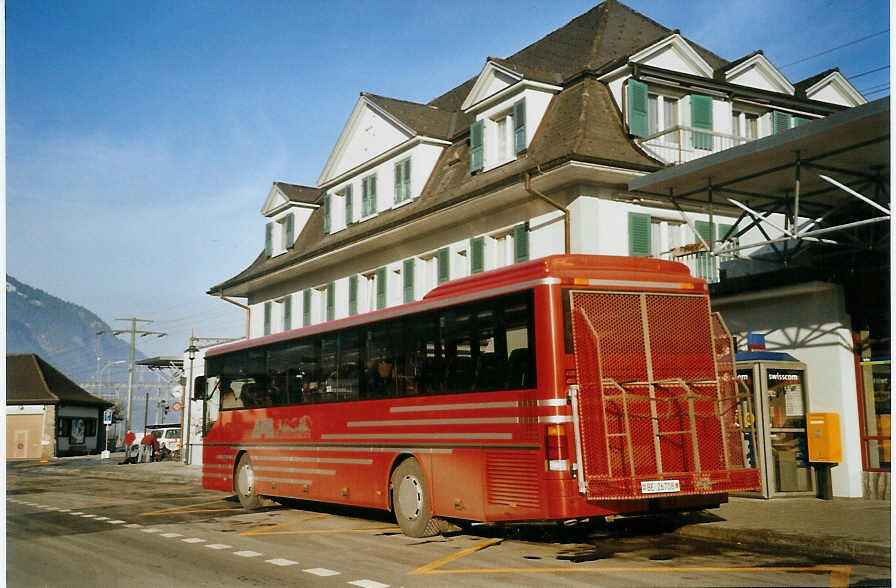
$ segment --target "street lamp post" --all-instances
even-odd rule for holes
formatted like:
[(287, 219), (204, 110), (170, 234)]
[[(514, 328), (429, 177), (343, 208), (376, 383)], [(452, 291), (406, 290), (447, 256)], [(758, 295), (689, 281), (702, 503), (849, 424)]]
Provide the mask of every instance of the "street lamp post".
[(188, 387), (188, 393), (184, 403), (184, 422), (182, 428), (184, 439), (184, 463), (190, 465), (190, 439), (191, 435), (190, 418), (191, 418), (190, 411), (193, 395), (194, 397), (193, 365), (196, 354), (199, 350), (195, 345), (191, 336), (190, 346), (185, 351), (188, 355), (190, 365)]

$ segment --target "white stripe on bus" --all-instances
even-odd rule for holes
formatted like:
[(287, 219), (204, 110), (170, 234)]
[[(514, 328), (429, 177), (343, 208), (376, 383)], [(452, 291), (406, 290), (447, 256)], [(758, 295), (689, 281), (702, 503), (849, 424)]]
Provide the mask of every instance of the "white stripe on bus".
[(572, 416), (568, 415), (553, 415), (549, 416), (539, 416), (537, 420), (540, 423), (558, 424), (572, 422)]
[(362, 434), (358, 433), (356, 434), (324, 434), (320, 437), (324, 439), (425, 439), (512, 439), (512, 433), (374, 433)]
[(257, 475), (253, 477), (255, 481), (260, 481), (278, 483), (301, 485), (311, 485), (313, 480), (307, 479), (295, 479), (289, 478), (269, 477), (259, 476)]
[(520, 421), (519, 417), (485, 417), (481, 418), (434, 419), (393, 420), (373, 421), (353, 421), (347, 423), (347, 427), (382, 427), (412, 425), (416, 426), (421, 425), (461, 425), (484, 424), (518, 424)]
[(389, 408), (391, 413), (415, 412), (447, 410), (463, 410), (478, 409), (501, 408), (515, 408), (519, 406), (519, 402), (515, 401), (498, 401), (494, 402), (469, 403), (459, 404), (443, 404), (431, 405), (409, 406), (394, 406)]
[(318, 475), (335, 475), (337, 470), (325, 469), (299, 468), (294, 468), (275, 466), (260, 466), (256, 464), (254, 468), (256, 472), (281, 472), (296, 473)]
[(280, 461), (310, 463), (332, 463), (343, 464), (370, 465), (374, 462), (372, 459), (336, 458), (292, 456), (268, 455), (261, 453), (254, 453), (253, 456), (257, 462), (270, 461)]

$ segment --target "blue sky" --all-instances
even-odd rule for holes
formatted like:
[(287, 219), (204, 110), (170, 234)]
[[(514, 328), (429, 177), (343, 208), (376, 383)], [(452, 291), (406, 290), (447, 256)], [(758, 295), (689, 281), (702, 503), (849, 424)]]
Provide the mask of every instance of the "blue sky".
[[(136, 316), (156, 320), (149, 328), (169, 332), (169, 338), (141, 340), (140, 349), (151, 355), (180, 353), (193, 327), (202, 338), (244, 334), (244, 312), (205, 294), (207, 289), (246, 268), (263, 247), (264, 221), (259, 211), (274, 180), (313, 186), (361, 90), (424, 103), (478, 73), (487, 56), (508, 56), (596, 5), (581, 0), (410, 2), (226, 2), (133, 2), (8, 0), (6, 25), (7, 151), (7, 272), (23, 282), (91, 309), (115, 327), (114, 318)], [(885, 0), (848, 2), (782, 0), (659, 2), (632, 0), (627, 5), (731, 61), (758, 48), (794, 82), (836, 65), (871, 100), (889, 95), (889, 33), (889, 5)]]

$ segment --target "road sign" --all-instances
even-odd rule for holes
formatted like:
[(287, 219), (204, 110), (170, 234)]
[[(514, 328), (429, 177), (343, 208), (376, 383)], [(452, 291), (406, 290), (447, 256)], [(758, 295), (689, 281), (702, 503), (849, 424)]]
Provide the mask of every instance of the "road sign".
[(182, 409), (182, 405), (180, 401), (175, 401), (171, 406), (171, 410), (178, 412)]
[(112, 424), (113, 418), (113, 410), (111, 409), (107, 409), (104, 411), (103, 418), (103, 423), (104, 425), (108, 425)]

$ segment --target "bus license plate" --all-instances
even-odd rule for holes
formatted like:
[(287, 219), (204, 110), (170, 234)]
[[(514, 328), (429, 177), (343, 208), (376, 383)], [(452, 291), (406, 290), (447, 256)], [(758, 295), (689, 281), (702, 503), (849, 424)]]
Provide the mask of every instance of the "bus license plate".
[(662, 493), (671, 492), (680, 492), (680, 485), (679, 480), (650, 480), (650, 481), (641, 481), (641, 490), (642, 494)]

